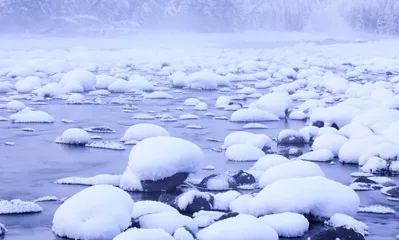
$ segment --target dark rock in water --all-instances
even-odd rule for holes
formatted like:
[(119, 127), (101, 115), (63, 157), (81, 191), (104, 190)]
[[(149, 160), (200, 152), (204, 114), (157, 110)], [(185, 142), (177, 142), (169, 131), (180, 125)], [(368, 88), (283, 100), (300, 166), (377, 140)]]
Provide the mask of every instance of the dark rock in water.
[(361, 183), (374, 184), (378, 184), (377, 182), (366, 177), (362, 176), (360, 177), (359, 177), (352, 182), (357, 183)]
[(282, 138), (279, 142), (278, 140), (278, 144), (283, 145), (301, 145), (299, 146), (305, 145), (306, 141), (305, 140), (302, 136), (289, 136)]
[(215, 179), (219, 179), (217, 180), (220, 181), (220, 179), (224, 179), (229, 187), (229, 189), (237, 189), (237, 184), (234, 178), (225, 174), (212, 174), (207, 177), (204, 178), (198, 185), (199, 188), (211, 190), (228, 190), (226, 189), (211, 189), (208, 184), (213, 180)]
[(398, 198), (399, 196), (399, 187), (395, 187), (393, 188), (388, 190), (387, 192), (391, 197)]
[(239, 215), (239, 213), (235, 212), (229, 212), (225, 214), (224, 214), (215, 221), (221, 221), (226, 219), (235, 217)]
[(361, 234), (351, 229), (348, 229), (344, 227), (339, 227), (335, 228), (330, 228), (321, 232), (317, 233), (315, 236), (311, 237), (311, 240), (334, 240), (338, 239), (343, 240), (365, 240), (365, 237)]
[(178, 196), (176, 196), (169, 194), (161, 194), (158, 199), (158, 201), (164, 203), (168, 205), (173, 206), (174, 203), (177, 197)]
[(164, 179), (155, 181), (147, 180), (141, 181), (142, 186), (144, 191), (154, 192), (159, 191), (168, 191), (170, 192), (176, 190), (176, 187), (184, 183), (184, 182), (187, 178), (189, 174), (187, 173), (177, 173), (170, 177), (168, 177)]
[[(188, 193), (184, 193), (175, 198), (174, 205), (171, 205), (181, 212), (191, 214), (201, 211), (209, 211), (213, 209), (214, 201), (214, 197), (208, 193), (204, 193), (193, 196), (192, 202), (187, 205), (184, 209), (181, 209), (178, 204), (181, 198)], [(208, 194), (208, 198), (202, 196), (202, 194)]]
[(336, 129), (339, 130), (340, 129), (338, 125), (335, 123), (334, 122), (331, 126), (331, 127)]
[(278, 150), (277, 154), (283, 155), (286, 156), (299, 156), (303, 154), (303, 151), (301, 149), (292, 147), (288, 147), (286, 148), (282, 148)]
[(133, 218), (131, 220), (131, 224), (130, 228), (140, 228), (140, 224), (139, 219)]
[(255, 178), (252, 174), (245, 172), (242, 170), (240, 170), (240, 171), (231, 176), (235, 181), (237, 186), (253, 184), (256, 183), (256, 179)]
[(116, 132), (112, 129), (108, 127), (102, 126), (98, 127), (93, 127), (85, 128), (85, 131), (89, 132), (98, 133), (114, 133)]
[(315, 121), (317, 122), (313, 122), (312, 126), (314, 126), (320, 128), (324, 127), (324, 122), (322, 121)]

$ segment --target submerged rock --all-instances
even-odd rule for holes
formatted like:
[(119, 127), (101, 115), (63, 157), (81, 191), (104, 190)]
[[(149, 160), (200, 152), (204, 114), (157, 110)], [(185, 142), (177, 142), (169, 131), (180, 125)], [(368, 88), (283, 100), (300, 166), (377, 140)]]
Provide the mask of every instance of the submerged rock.
[(225, 173), (217, 174), (213, 174), (206, 177), (198, 184), (198, 187), (203, 189), (220, 191), (225, 190), (236, 189), (240, 187), (240, 186), (244, 186), (251, 185), (256, 183), (256, 178), (251, 174), (247, 172), (241, 170), (239, 171), (229, 171)]
[(193, 214), (200, 211), (208, 211), (213, 209), (214, 201), (214, 197), (210, 194), (205, 192), (201, 192), (196, 190), (190, 190), (183, 193), (178, 196), (174, 196), (170, 194), (164, 194), (160, 195), (158, 201), (170, 205), (178, 210), (183, 213), (189, 214)]
[(312, 237), (311, 236), (311, 240), (334, 240), (338, 239), (343, 240), (365, 240), (365, 237), (361, 234), (357, 232), (352, 229), (348, 229), (345, 227), (337, 227), (335, 228), (330, 228), (321, 232), (318, 233)]
[(177, 173), (169, 177), (167, 177), (161, 180), (151, 181), (153, 180), (145, 180), (141, 181), (141, 186), (142, 184), (143, 191), (155, 192), (160, 191), (171, 191), (175, 190), (178, 186), (184, 183), (184, 182), (187, 178), (189, 174), (187, 173)]

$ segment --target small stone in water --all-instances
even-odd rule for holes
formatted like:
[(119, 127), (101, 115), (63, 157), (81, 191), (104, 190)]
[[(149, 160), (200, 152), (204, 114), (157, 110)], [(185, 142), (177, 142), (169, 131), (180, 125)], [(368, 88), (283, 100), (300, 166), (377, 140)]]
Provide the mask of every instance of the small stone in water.
[(387, 197), (387, 200), (392, 201), (399, 202), (399, 198), (391, 197)]
[(191, 129), (204, 129), (205, 127), (201, 125), (188, 125), (184, 128)]
[(225, 116), (217, 116), (212, 119), (219, 120), (229, 120), (229, 118)]
[(214, 166), (210, 165), (204, 167), (201, 169), (206, 170), (213, 170), (216, 168)]
[(184, 109), (183, 107), (176, 107), (176, 110), (181, 111), (185, 110)]
[(62, 118), (61, 122), (66, 123), (73, 123), (73, 120), (63, 119)]
[(93, 135), (89, 137), (91, 138), (90, 139), (94, 140), (97, 139), (103, 139), (103, 137), (98, 135)]
[(13, 146), (16, 144), (13, 142), (5, 142), (4, 144), (8, 146)]
[(330, 165), (335, 165), (336, 164), (333, 160), (332, 162), (331, 160)]
[(212, 142), (221, 142), (221, 140), (216, 138), (208, 138), (205, 140)]
[(32, 132), (35, 130), (31, 128), (23, 128), (20, 130), (28, 132)]
[(212, 151), (218, 152), (222, 152), (224, 150), (220, 148), (211, 148)]

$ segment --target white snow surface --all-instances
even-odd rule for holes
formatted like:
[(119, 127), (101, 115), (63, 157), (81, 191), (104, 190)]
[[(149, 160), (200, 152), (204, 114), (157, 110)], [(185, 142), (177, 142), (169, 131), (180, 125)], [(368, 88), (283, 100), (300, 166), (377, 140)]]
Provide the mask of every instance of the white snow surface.
[(228, 160), (233, 161), (243, 162), (246, 161), (256, 161), (260, 158), (264, 156), (265, 156), (265, 154), (261, 149), (254, 146), (250, 144), (234, 144), (229, 146), (226, 150), (225, 154)]
[(266, 224), (261, 220), (249, 215), (241, 214), (240, 215), (217, 222), (204, 229), (200, 230), (197, 235), (197, 240), (214, 240), (219, 239), (240, 240), (244, 239), (249, 240), (277, 240), (279, 239), (278, 235), (275, 230)]
[(50, 115), (47, 113), (43, 111), (33, 111), (29, 109), (25, 109), (21, 111), (14, 114), (10, 115), (10, 120), (15, 123), (52, 123), (54, 122), (54, 118)]
[(85, 69), (81, 68), (77, 68), (70, 71), (63, 76), (59, 83), (62, 86), (69, 92), (79, 92), (95, 90), (96, 80), (96, 76), (92, 73)]
[(368, 233), (369, 227), (364, 223), (353, 218), (353, 217), (343, 214), (339, 213), (335, 213), (327, 222), (326, 220), (325, 224), (334, 227), (344, 227), (348, 229), (351, 229), (363, 235), (367, 235)]
[(389, 207), (380, 205), (370, 205), (372, 206), (360, 207), (358, 211), (364, 213), (382, 214), (395, 214), (396, 212), (395, 210)]
[(132, 148), (129, 157), (129, 162), (127, 167), (121, 178), (120, 185), (123, 189), (130, 190), (140, 190), (141, 185), (137, 185), (137, 181), (144, 180), (153, 180), (151, 181), (161, 180), (180, 172), (193, 173), (201, 169), (204, 159), (204, 153), (198, 146), (191, 142), (183, 139), (172, 137), (161, 136), (157, 137), (150, 137), (140, 142)]
[(324, 134), (315, 138), (312, 148), (315, 150), (323, 149), (327, 149), (331, 151), (337, 157), (341, 148), (348, 140), (348, 139), (343, 136), (337, 134), (331, 133), (328, 134)]
[(128, 229), (127, 231), (120, 234), (113, 238), (113, 240), (164, 240), (176, 240), (170, 234), (165, 231), (161, 229), (147, 229), (131, 228), (133, 229)]
[(100, 174), (92, 177), (70, 177), (59, 179), (54, 183), (60, 184), (81, 185), (89, 185), (87, 186), (96, 185), (107, 185), (118, 186), (119, 184), (120, 179), (121, 175)]
[(198, 232), (198, 226), (194, 219), (187, 216), (181, 215), (180, 213), (172, 212), (163, 212), (159, 213), (149, 214), (139, 218), (140, 227), (144, 229), (161, 229), (169, 233), (169, 234), (173, 234), (175, 231), (181, 227), (186, 226), (195, 233)]
[(167, 212), (171, 212), (178, 213), (178, 210), (164, 203), (156, 201), (144, 200), (146, 201), (141, 201), (135, 202), (133, 211), (131, 214), (133, 218), (138, 218), (145, 215), (156, 213)]
[(37, 204), (33, 202), (25, 201), (23, 201), (19, 199), (14, 199), (9, 201), (7, 200), (0, 200), (0, 215), (11, 214), (35, 213), (43, 212), (41, 211), (44, 209)]
[(258, 193), (250, 203), (250, 213), (256, 216), (287, 212), (292, 212), (302, 214), (311, 214), (316, 217), (329, 218), (336, 213), (342, 213), (351, 216), (355, 216), (358, 210), (360, 201), (356, 192), (349, 187), (329, 179), (318, 176), (313, 177), (283, 179), (275, 182), (265, 187), (262, 191)]
[(224, 138), (224, 143), (223, 148), (227, 149), (229, 147), (234, 144), (249, 144), (254, 146), (260, 149), (262, 149), (265, 147), (270, 147), (272, 141), (270, 137), (264, 134), (255, 134), (250, 132), (242, 131), (239, 131), (231, 133)]
[(302, 178), (306, 177), (319, 176), (324, 177), (324, 174), (320, 168), (316, 163), (299, 160), (292, 160), (294, 161), (289, 161), (285, 163), (279, 164), (269, 168), (263, 173), (259, 181), (259, 187), (263, 188), (277, 181), (282, 179), (297, 178)]
[(289, 162), (290, 160), (287, 158), (283, 156), (276, 154), (268, 154), (258, 159), (256, 163), (255, 162), (251, 169), (251, 170), (260, 171), (264, 172), (270, 168), (274, 166)]
[(147, 123), (140, 123), (134, 125), (130, 127), (125, 131), (124, 136), (119, 140), (124, 142), (129, 141), (135, 140), (136, 141), (141, 141), (145, 139), (150, 137), (165, 136), (170, 136), (169, 132), (159, 125)]
[(76, 239), (94, 240), (99, 239), (111, 239), (128, 228), (131, 224), (131, 213), (133, 209), (134, 202), (129, 194), (118, 188), (107, 185), (98, 185), (84, 189), (66, 200), (57, 210), (54, 215), (52, 229), (55, 234), (62, 237), (66, 237)]
[(230, 121), (235, 122), (255, 122), (274, 121), (278, 121), (279, 119), (276, 115), (267, 111), (258, 109), (239, 109), (232, 114), (230, 118)]
[(272, 228), (278, 233), (279, 237), (292, 238), (299, 237), (303, 236), (305, 232), (309, 230), (309, 223), (307, 219), (303, 215), (295, 213), (287, 212), (283, 213), (268, 215), (258, 218), (263, 221)]
[(334, 154), (328, 149), (319, 149), (317, 150), (305, 153), (298, 157), (298, 159), (306, 161), (321, 162), (327, 162), (333, 160), (334, 156)]
[(65, 130), (61, 136), (56, 139), (56, 143), (68, 144), (75, 145), (83, 145), (87, 144), (90, 140), (90, 136), (88, 132), (87, 133), (84, 129), (76, 128), (71, 128), (66, 130)]

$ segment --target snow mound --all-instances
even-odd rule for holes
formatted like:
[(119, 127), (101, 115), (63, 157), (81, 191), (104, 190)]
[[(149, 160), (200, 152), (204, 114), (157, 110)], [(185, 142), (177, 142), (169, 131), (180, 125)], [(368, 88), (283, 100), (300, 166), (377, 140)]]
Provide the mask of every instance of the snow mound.
[(301, 145), (307, 143), (305, 142), (309, 142), (310, 137), (308, 134), (291, 129), (285, 129), (281, 131), (280, 131), (278, 135), (277, 140), (279, 144), (288, 144)]
[(96, 76), (96, 82), (95, 87), (98, 89), (107, 89), (109, 85), (118, 80), (117, 78), (110, 76), (102, 74)]
[(359, 212), (365, 213), (382, 214), (394, 214), (397, 212), (393, 209), (385, 206), (379, 205), (373, 205), (365, 207), (360, 207), (358, 211)]
[(42, 111), (23, 110), (23, 111), (13, 114), (9, 117), (12, 122), (17, 123), (52, 123), (54, 122), (54, 118), (47, 113), (43, 111)]
[(351, 139), (342, 145), (342, 146), (339, 151), (339, 159), (341, 162), (354, 164), (358, 164), (360, 156), (364, 153), (365, 149), (369, 149), (376, 145), (385, 141), (386, 141), (385, 138), (378, 136), (370, 136), (368, 137)]
[(78, 68), (73, 70), (72, 70), (65, 74), (62, 78), (59, 83), (62, 86), (70, 92), (79, 92), (95, 90), (96, 80), (96, 76), (92, 73), (82, 68)]
[(119, 184), (120, 179), (121, 175), (100, 174), (92, 177), (69, 177), (60, 179), (55, 182), (57, 184), (78, 185), (86, 185), (90, 186), (95, 185), (109, 185), (118, 186)]
[(155, 213), (168, 212), (178, 213), (178, 210), (169, 205), (166, 204), (161, 202), (155, 201), (151, 201), (145, 200), (147, 201), (139, 201), (135, 203), (133, 211), (131, 214), (133, 218), (138, 218), (142, 216)]
[(155, 118), (156, 117), (148, 113), (137, 113), (139, 114), (135, 114), (133, 117), (133, 119), (146, 120), (154, 120)]
[(116, 236), (113, 240), (164, 240), (176, 240), (170, 234), (165, 231), (161, 229), (147, 229), (131, 228), (133, 229), (128, 229), (127, 231), (120, 234)]
[(258, 216), (287, 212), (293, 212), (301, 214), (308, 214), (320, 218), (329, 218), (336, 213), (342, 213), (351, 216), (355, 216), (358, 210), (360, 201), (356, 192), (349, 187), (324, 177), (317, 176), (315, 177), (297, 178), (283, 179), (275, 182), (265, 187), (262, 191), (258, 193), (250, 203), (250, 210), (253, 215)]
[(319, 176), (324, 177), (324, 174), (318, 165), (312, 162), (308, 162), (299, 160), (294, 160), (271, 167), (264, 172), (259, 181), (259, 186), (262, 188), (275, 182), (282, 179), (297, 178), (303, 178), (308, 177)]
[(193, 143), (183, 139), (172, 137), (160, 136), (145, 139), (133, 147), (130, 153), (128, 166), (121, 178), (120, 186), (124, 189), (131, 190), (141, 190), (140, 180), (153, 180), (151, 181), (161, 180), (180, 172), (185, 173), (194, 173), (201, 169), (202, 163), (204, 159), (204, 153), (198, 146)]
[(126, 147), (122, 144), (118, 142), (106, 141), (97, 141), (95, 142), (87, 143), (85, 146), (87, 147), (103, 149), (116, 150), (126, 150)]
[(198, 226), (196, 222), (191, 218), (187, 216), (181, 215), (180, 213), (172, 212), (162, 212), (160, 213), (149, 214), (139, 218), (140, 227), (143, 229), (161, 229), (171, 234), (172, 234), (178, 229), (185, 226), (189, 228), (193, 232), (198, 232)]
[(82, 94), (76, 93), (74, 93), (70, 95), (67, 100), (66, 100), (68, 104), (83, 104), (85, 100), (85, 98)]
[(207, 111), (208, 107), (207, 103), (203, 102), (199, 102), (199, 103), (195, 105), (194, 110), (201, 111)]
[(334, 154), (328, 149), (319, 149), (314, 151), (306, 153), (298, 157), (298, 159), (306, 161), (321, 162), (325, 162), (332, 161), (334, 158)]
[(258, 109), (239, 109), (232, 114), (230, 118), (230, 121), (235, 122), (254, 122), (273, 121), (278, 121), (279, 119), (277, 116), (270, 112)]
[(13, 100), (9, 102), (6, 105), (6, 109), (8, 110), (17, 111), (17, 112), (22, 110), (27, 106), (22, 102), (17, 100)]
[(323, 149), (327, 149), (331, 151), (337, 157), (341, 148), (348, 140), (348, 139), (343, 136), (336, 134), (324, 134), (322, 135), (317, 137), (314, 141), (312, 148), (315, 150)]
[(0, 200), (0, 215), (17, 214), (33, 213), (37, 213), (42, 212), (43, 208), (36, 204), (37, 203), (31, 202), (23, 201), (19, 199), (9, 200)]
[(241, 195), (238, 191), (237, 191), (232, 190), (224, 192), (215, 194), (214, 197), (214, 209), (223, 210), (229, 210), (229, 207), (230, 203)]
[(267, 135), (263, 134), (256, 134), (248, 132), (242, 131), (239, 131), (231, 133), (224, 139), (224, 143), (223, 148), (227, 149), (229, 147), (234, 144), (249, 144), (254, 146), (260, 149), (262, 149), (266, 147), (270, 147), (272, 140)]
[(325, 222), (325, 224), (336, 228), (339, 227), (345, 227), (345, 228), (354, 230), (354, 231), (363, 235), (367, 235), (369, 227), (364, 223), (353, 218), (353, 217), (343, 214), (339, 213), (335, 213), (329, 220)]
[(258, 218), (263, 221), (277, 232), (280, 237), (290, 238), (294, 238), (303, 236), (305, 232), (309, 230), (309, 223), (307, 219), (303, 215), (295, 213), (286, 212), (284, 213), (275, 214), (271, 215), (268, 215)]
[(137, 75), (133, 75), (129, 77), (129, 84), (131, 89), (135, 89), (148, 92), (154, 90), (154, 85), (145, 78), (141, 76)]
[(54, 83), (49, 83), (45, 85), (41, 88), (36, 91), (38, 96), (43, 97), (58, 98), (62, 98), (66, 93), (66, 91), (60, 84), (56, 83), (52, 82)]
[(88, 240), (103, 239), (111, 239), (127, 229), (131, 224), (131, 218), (130, 214), (133, 209), (134, 202), (129, 194), (118, 188), (107, 185), (98, 185), (84, 189), (66, 200), (57, 210), (54, 215), (52, 229), (55, 234), (61, 237), (66, 237), (74, 239), (84, 239)]
[(160, 91), (156, 91), (151, 93), (150, 93), (144, 96), (144, 98), (149, 99), (172, 99), (174, 98), (173, 95), (170, 94), (165, 92)]
[(135, 140), (136, 141), (141, 141), (148, 138), (152, 137), (163, 136), (170, 136), (169, 132), (162, 127), (154, 124), (144, 123), (140, 123), (134, 125), (130, 127), (125, 131), (124, 136), (119, 140), (123, 142)]
[(73, 145), (83, 145), (87, 144), (90, 140), (90, 135), (84, 129), (76, 128), (70, 128), (63, 132), (63, 133), (59, 138), (58, 136), (55, 142), (57, 143)]
[(252, 166), (251, 170), (264, 172), (274, 166), (280, 165), (281, 164), (286, 163), (290, 161), (289, 159), (283, 156), (276, 154), (268, 154), (257, 160), (257, 162)]
[(90, 127), (84, 128), (85, 131), (93, 133), (114, 133), (116, 132), (112, 129), (108, 127), (104, 126), (101, 126), (97, 127)]
[(199, 231), (197, 235), (197, 240), (213, 240), (218, 239), (241, 240), (277, 240), (279, 239), (278, 235), (275, 230), (268, 226), (261, 220), (249, 215), (241, 214), (238, 216), (219, 221)]
[(189, 85), (188, 78), (187, 74), (181, 71), (178, 71), (174, 73), (168, 78), (171, 80), (173, 87), (177, 88), (181, 88), (188, 87)]
[(40, 78), (35, 76), (29, 76), (15, 83), (15, 88), (18, 93), (29, 93), (41, 87), (41, 82), (42, 82)]
[(195, 106), (202, 101), (196, 98), (189, 98), (185, 100), (183, 104), (183, 105), (188, 106)]
[(59, 201), (59, 199), (57, 197), (53, 196), (44, 196), (46, 197), (41, 197), (34, 200), (33, 202), (46, 202)]
[(263, 96), (254, 102), (250, 104), (249, 108), (254, 109), (259, 109), (270, 112), (280, 118), (282, 118), (286, 116), (286, 110), (291, 106), (292, 102), (291, 98), (287, 94), (281, 93), (272, 93), (264, 95)]
[(178, 117), (182, 120), (195, 120), (200, 118), (196, 115), (192, 114), (183, 114)]
[(199, 72), (195, 72), (189, 75), (188, 76), (189, 87), (192, 89), (201, 90), (216, 90), (218, 87), (218, 82), (221, 76), (218, 75), (214, 73), (206, 71), (202, 70), (204, 71)]
[(266, 155), (265, 154), (260, 148), (258, 148), (250, 144), (233, 144), (227, 148), (225, 154), (229, 161), (238, 161), (240, 162), (243, 161), (256, 161), (260, 158)]
[(107, 88), (108, 90), (109, 91), (113, 93), (124, 93), (129, 91), (130, 89), (130, 85), (128, 81), (121, 79), (117, 79), (117, 80), (109, 84)]

